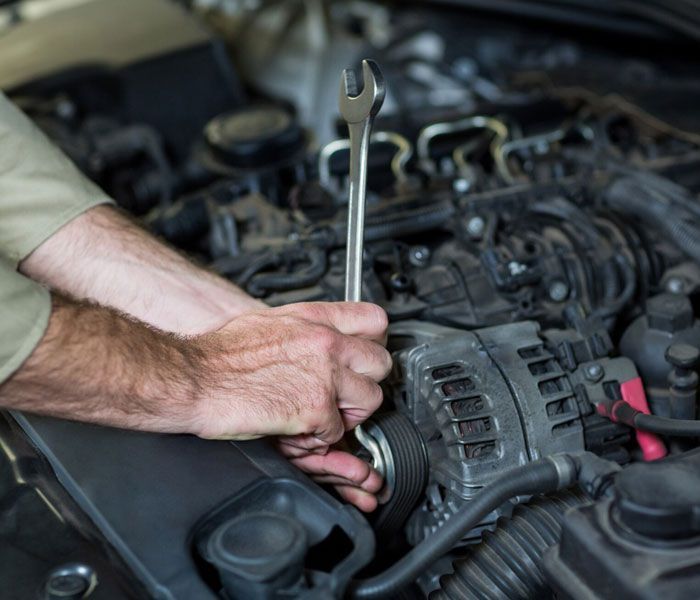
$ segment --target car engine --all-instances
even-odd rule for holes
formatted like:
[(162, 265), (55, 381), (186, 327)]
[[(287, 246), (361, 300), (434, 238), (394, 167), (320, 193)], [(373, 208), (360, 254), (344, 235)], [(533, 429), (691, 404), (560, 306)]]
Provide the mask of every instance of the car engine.
[[(9, 563), (16, 566), (15, 597), (302, 598), (690, 598), (700, 582), (700, 427), (695, 427), (700, 356), (700, 90), (692, 22), (676, 37), (667, 22), (659, 33), (642, 14), (625, 15), (623, 32), (599, 15), (581, 23), (544, 10), (516, 14), (480, 3), (282, 2), (197, 1), (188, 3), (90, 0), (39, 18), (21, 16), (0, 38), (0, 86), (91, 179), (146, 228), (270, 305), (343, 299), (349, 156), (347, 130), (336, 109), (340, 71), (371, 56), (385, 72), (388, 96), (371, 135), (362, 294), (389, 314), (393, 372), (383, 384), (385, 403), (348, 443), (386, 479), (378, 510), (364, 517), (294, 469), (263, 441), (230, 443), (120, 431), (14, 413), (2, 425), (3, 468), (2, 533)], [(493, 502), (459, 532), (456, 528), (508, 474), (550, 460), (566, 483), (541, 491), (531, 486)], [(106, 32), (103, 40), (86, 37), (79, 49), (52, 33), (54, 20)], [(400, 565), (409, 573), (398, 584), (385, 583)], [(37, 51), (19, 55), (20, 43), (36, 45)]]

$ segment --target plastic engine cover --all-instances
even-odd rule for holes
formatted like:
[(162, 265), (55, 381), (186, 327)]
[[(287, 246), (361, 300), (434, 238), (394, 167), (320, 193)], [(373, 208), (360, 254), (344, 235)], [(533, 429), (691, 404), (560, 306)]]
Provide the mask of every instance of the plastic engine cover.
[[(354, 508), (341, 504), (294, 468), (265, 441), (241, 442), (211, 441), (185, 435), (160, 435), (114, 429), (48, 418), (12, 413), (13, 417), (27, 436), (36, 451), (47, 460), (53, 473), (29, 483), (40, 489), (61, 484), (83, 513), (81, 523), (90, 524), (95, 542), (110, 549), (140, 582), (148, 597), (170, 599), (217, 598), (221, 581), (206, 576), (197, 552), (196, 537), (200, 536), (202, 524), (230, 512), (229, 506), (234, 505), (238, 514), (264, 506), (266, 511), (295, 522), (292, 526), (305, 528), (311, 544), (320, 543), (339, 528), (355, 547), (338, 565), (332, 565), (323, 576), (315, 579), (324, 598), (341, 594), (350, 577), (373, 556), (374, 538), (368, 524)], [(264, 496), (275, 500), (262, 503)], [(75, 514), (66, 517), (75, 520)]]

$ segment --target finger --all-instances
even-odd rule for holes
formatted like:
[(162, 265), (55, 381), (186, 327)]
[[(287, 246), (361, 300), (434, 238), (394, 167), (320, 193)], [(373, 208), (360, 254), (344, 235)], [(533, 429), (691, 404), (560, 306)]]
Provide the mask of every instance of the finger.
[(311, 447), (321, 447), (322, 445), (331, 446), (340, 440), (345, 433), (345, 424), (340, 412), (336, 406), (332, 406), (321, 416), (321, 420), (313, 433), (311, 437), (316, 438), (316, 442), (309, 440), (306, 443)]
[[(356, 487), (372, 494), (377, 494), (382, 488), (381, 478), (377, 475), (380, 482), (377, 487), (376, 479), (368, 483), (359, 486), (343, 477), (338, 475), (315, 475), (311, 473), (307, 474), (316, 482), (320, 484), (330, 484), (335, 486), (339, 485)], [(373, 488), (378, 487), (378, 490)]]
[(334, 487), (341, 497), (348, 502), (354, 505), (363, 512), (373, 512), (377, 507), (378, 502), (376, 496), (354, 486), (348, 486), (338, 485)]
[(362, 337), (383, 344), (386, 339), (386, 333), (388, 325), (388, 318), (385, 311), (377, 305), (363, 302), (317, 302), (293, 304), (285, 307), (288, 311), (299, 313), (306, 318), (330, 326), (347, 335)]
[(342, 365), (359, 374), (365, 375), (378, 382), (386, 378), (392, 367), (392, 361), (391, 354), (381, 345), (373, 341), (345, 335), (340, 346), (338, 359)]
[(281, 436), (278, 440), (278, 444), (281, 450), (288, 456), (299, 456), (306, 455), (310, 453), (314, 454), (323, 455), (327, 453), (329, 449), (329, 445), (321, 440), (312, 435), (303, 434), (294, 436)]
[(377, 493), (384, 483), (381, 477), (368, 463), (353, 455), (339, 450), (331, 449), (325, 456), (311, 455), (290, 459), (290, 462), (307, 473), (313, 475), (315, 479), (322, 478), (328, 478), (325, 482), (358, 486), (370, 493)]
[(342, 419), (346, 429), (350, 430), (363, 422), (380, 407), (383, 400), (383, 393), (381, 387), (374, 381), (366, 376), (358, 374), (348, 369), (341, 369), (337, 375), (337, 404), (342, 415)]

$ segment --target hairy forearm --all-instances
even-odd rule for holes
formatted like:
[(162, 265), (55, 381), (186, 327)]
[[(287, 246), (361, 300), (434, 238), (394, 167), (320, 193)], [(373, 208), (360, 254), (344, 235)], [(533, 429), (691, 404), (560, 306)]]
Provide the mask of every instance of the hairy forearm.
[(99, 206), (88, 211), (63, 227), (22, 262), (20, 269), (24, 274), (62, 293), (113, 307), (159, 329), (186, 334), (201, 333), (218, 329), (238, 314), (263, 305), (229, 282), (197, 266), (153, 237), (115, 209), (107, 206)]
[(196, 374), (202, 372), (203, 356), (197, 345), (175, 335), (158, 331), (108, 308), (73, 301), (54, 296), (52, 312), (47, 330), (41, 342), (20, 369), (0, 387), (0, 405), (5, 408), (114, 426), (161, 432), (195, 432), (199, 384)]

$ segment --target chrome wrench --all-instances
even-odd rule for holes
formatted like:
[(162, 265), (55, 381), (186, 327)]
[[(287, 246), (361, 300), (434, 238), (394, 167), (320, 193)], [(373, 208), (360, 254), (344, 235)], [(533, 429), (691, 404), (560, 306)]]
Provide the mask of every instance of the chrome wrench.
[(375, 62), (370, 60), (362, 60), (363, 91), (359, 94), (354, 72), (348, 69), (344, 70), (341, 79), (339, 103), (340, 114), (348, 125), (350, 145), (349, 195), (346, 256), (345, 301), (361, 301), (363, 254), (363, 242), (365, 211), (368, 151), (372, 124), (383, 103), (385, 95), (384, 79), (379, 68)]

